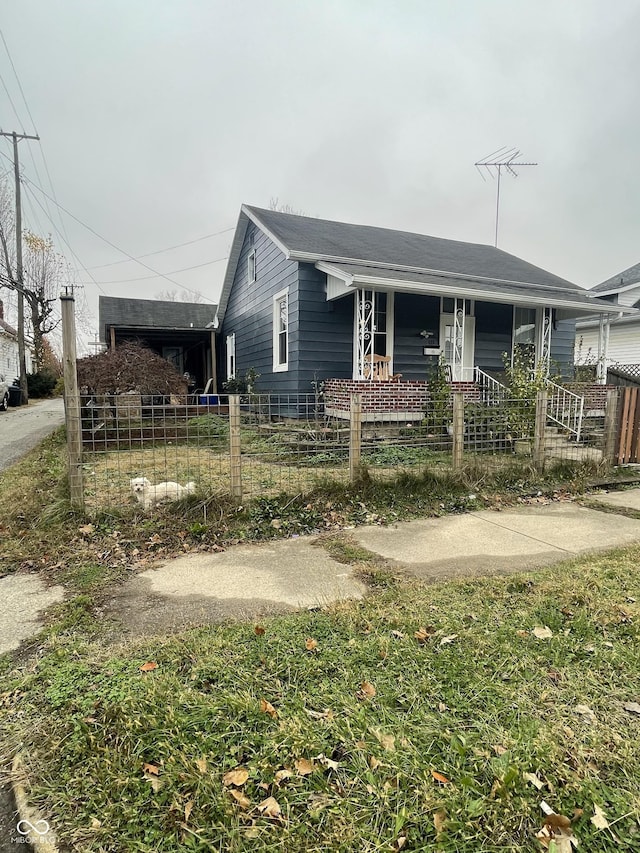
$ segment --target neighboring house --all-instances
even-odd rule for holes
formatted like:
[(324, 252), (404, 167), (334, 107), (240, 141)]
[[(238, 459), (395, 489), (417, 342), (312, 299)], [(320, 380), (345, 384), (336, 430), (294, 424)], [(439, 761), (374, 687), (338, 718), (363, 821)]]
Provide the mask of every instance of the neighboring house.
[[(10, 383), (20, 374), (19, 363), (18, 339), (17, 330), (5, 321), (4, 316), (4, 304), (0, 299), (0, 372)], [(32, 372), (32, 364), (31, 351), (28, 343), (25, 349), (26, 370), (28, 374)]]
[(391, 377), (407, 389), (418, 380), (424, 382), (440, 357), (448, 364), (453, 382), (475, 383), (484, 375), (504, 372), (504, 360), (521, 348), (546, 365), (553, 361), (569, 372), (573, 359), (576, 318), (598, 312), (616, 312), (611, 303), (596, 300), (582, 288), (497, 248), (381, 228), (341, 223), (243, 206), (235, 233), (218, 310), (224, 356), (220, 358), (223, 380), (242, 376), (251, 368), (260, 374), (255, 389), (283, 393), (312, 393), (315, 380), (352, 390), (366, 387), (358, 383)]
[(99, 296), (99, 319), (101, 340), (107, 348), (113, 348), (123, 341), (139, 341), (174, 364), (180, 373), (188, 372), (192, 379), (192, 387), (203, 389), (210, 378), (216, 378), (215, 327), (216, 305), (209, 304)]
[[(576, 329), (576, 363), (596, 364), (599, 360), (604, 361), (604, 369), (614, 365), (623, 371), (637, 376), (640, 363), (640, 312), (629, 315), (614, 315), (606, 325), (601, 348), (599, 348), (599, 340), (601, 336), (600, 320), (597, 316), (579, 320)], [(621, 309), (640, 308), (640, 262), (596, 286), (589, 292)], [(625, 367), (633, 368), (626, 372)]]

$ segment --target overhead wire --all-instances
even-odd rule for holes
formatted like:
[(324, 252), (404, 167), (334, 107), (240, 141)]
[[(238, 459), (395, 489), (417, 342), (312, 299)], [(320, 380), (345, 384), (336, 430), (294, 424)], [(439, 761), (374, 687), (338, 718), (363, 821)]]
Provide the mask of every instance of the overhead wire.
[[(234, 230), (236, 226), (231, 227), (187, 241), (160, 249), (136, 256), (136, 259), (148, 257), (170, 251), (179, 248), (197, 243), (229, 232)], [(121, 260), (90, 267), (88, 268), (92, 270), (96, 270), (132, 262), (128, 259)]]

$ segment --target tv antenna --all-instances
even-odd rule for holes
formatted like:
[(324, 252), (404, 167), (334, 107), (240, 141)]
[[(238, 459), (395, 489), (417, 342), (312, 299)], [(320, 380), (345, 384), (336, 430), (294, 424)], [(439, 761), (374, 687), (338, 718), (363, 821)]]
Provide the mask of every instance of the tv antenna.
[(492, 178), (497, 178), (496, 212), (495, 217), (495, 248), (498, 244), (498, 235), (501, 173), (503, 169), (513, 177), (517, 177), (516, 167), (537, 166), (539, 163), (531, 162), (521, 162), (522, 152), (518, 149), (504, 147), (483, 158), (474, 164), (478, 170), (483, 180), (486, 180), (483, 170), (484, 168)]

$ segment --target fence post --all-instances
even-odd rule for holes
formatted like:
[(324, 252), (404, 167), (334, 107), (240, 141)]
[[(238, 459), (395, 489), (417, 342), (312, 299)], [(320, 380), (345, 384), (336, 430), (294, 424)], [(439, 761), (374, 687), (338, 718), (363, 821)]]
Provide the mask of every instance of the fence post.
[(361, 404), (361, 394), (351, 394), (350, 407), (350, 429), (349, 452), (349, 468), (350, 482), (354, 482), (357, 478), (361, 460), (361, 423), (362, 419)]
[(604, 436), (603, 458), (606, 463), (612, 466), (616, 464), (617, 460), (618, 429), (619, 423), (618, 413), (619, 403), (619, 390), (610, 390), (607, 392), (605, 413)]
[(230, 470), (230, 487), (232, 496), (241, 499), (242, 495), (241, 454), (240, 419), (240, 398), (238, 394), (229, 396), (229, 426)]
[(464, 442), (464, 394), (461, 392), (453, 392), (453, 412), (452, 437), (453, 441), (452, 448), (452, 465), (454, 469), (458, 469), (462, 467), (463, 462)]
[(545, 447), (547, 416), (548, 402), (548, 393), (546, 389), (542, 389), (537, 392), (536, 398), (535, 421), (533, 449), (533, 459), (534, 465), (538, 471), (543, 472), (545, 467)]
[(68, 471), (71, 507), (84, 511), (84, 499), (82, 461), (82, 438), (81, 413), (76, 364), (76, 335), (73, 291), (60, 294), (61, 306), (62, 326), (64, 393), (65, 416), (68, 456)]

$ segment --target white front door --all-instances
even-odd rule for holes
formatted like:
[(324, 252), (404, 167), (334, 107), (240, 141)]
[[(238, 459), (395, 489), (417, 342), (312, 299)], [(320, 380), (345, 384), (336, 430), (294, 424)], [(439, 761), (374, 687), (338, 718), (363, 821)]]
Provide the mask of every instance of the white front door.
[(458, 375), (454, 375), (454, 351), (455, 317), (454, 313), (442, 313), (440, 317), (440, 344), (444, 362), (451, 368), (453, 381), (473, 381), (475, 337), (475, 317), (467, 314), (464, 318), (464, 325), (462, 355), (462, 368), (458, 367), (455, 371)]

